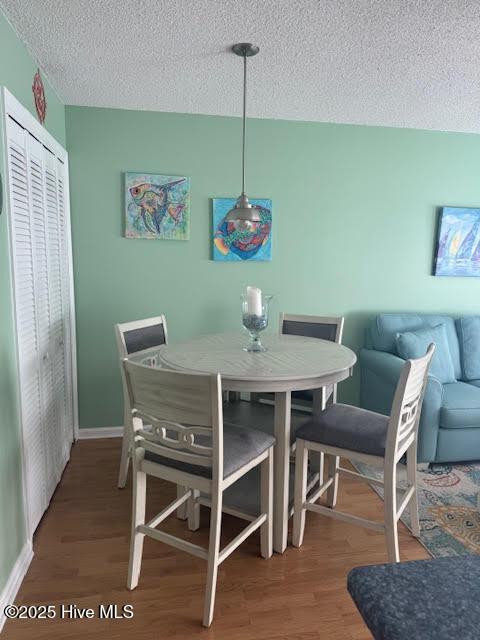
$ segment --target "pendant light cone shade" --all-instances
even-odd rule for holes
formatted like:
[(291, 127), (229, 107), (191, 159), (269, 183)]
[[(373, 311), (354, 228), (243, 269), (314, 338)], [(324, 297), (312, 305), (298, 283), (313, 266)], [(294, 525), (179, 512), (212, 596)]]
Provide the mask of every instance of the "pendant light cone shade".
[(242, 141), (242, 193), (238, 198), (234, 207), (228, 213), (226, 217), (227, 221), (234, 222), (237, 230), (247, 231), (252, 229), (256, 224), (260, 222), (260, 212), (255, 206), (251, 205), (245, 191), (245, 161), (246, 139), (246, 100), (247, 78), (247, 71), (246, 64), (247, 58), (255, 55), (259, 52), (259, 48), (249, 43), (240, 43), (232, 46), (232, 51), (237, 55), (243, 57), (244, 67), (243, 98), (243, 118), (242, 122), (243, 126)]

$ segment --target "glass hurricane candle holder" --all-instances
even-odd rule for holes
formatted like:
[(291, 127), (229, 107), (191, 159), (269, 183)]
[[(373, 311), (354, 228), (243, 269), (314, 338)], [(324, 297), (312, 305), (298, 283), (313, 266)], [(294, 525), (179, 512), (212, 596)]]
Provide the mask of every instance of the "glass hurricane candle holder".
[(265, 330), (268, 326), (269, 310), (269, 304), (274, 295), (261, 295), (260, 312), (260, 316), (256, 313), (252, 313), (247, 294), (241, 294), (242, 312), (242, 319), (243, 325), (250, 335), (251, 343), (242, 349), (249, 352), (263, 352), (267, 350), (261, 343), (259, 335), (261, 331)]

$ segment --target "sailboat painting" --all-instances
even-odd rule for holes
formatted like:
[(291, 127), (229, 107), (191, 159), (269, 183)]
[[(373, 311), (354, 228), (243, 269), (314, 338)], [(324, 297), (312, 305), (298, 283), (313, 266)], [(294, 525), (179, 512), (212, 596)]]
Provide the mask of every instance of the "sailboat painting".
[(440, 212), (438, 242), (435, 269), (435, 276), (461, 276), (480, 277), (480, 209), (474, 208), (443, 207)]

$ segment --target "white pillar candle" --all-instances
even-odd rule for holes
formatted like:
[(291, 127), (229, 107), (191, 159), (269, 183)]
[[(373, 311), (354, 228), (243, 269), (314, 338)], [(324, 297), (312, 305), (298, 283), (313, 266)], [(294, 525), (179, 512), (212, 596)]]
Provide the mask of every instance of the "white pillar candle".
[(262, 293), (260, 289), (256, 287), (247, 286), (247, 312), (252, 315), (261, 316), (262, 314)]

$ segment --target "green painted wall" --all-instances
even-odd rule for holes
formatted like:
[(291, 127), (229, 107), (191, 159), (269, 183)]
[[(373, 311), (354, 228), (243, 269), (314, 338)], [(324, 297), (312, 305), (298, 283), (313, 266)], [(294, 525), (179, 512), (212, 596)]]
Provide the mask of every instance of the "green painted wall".
[[(81, 427), (120, 425), (122, 402), (113, 331), (113, 324), (165, 312), (172, 341), (239, 327), (239, 292), (250, 283), (276, 295), (274, 311), (346, 315), (345, 342), (357, 349), (362, 344), (365, 325), (376, 312), (390, 310), (451, 311), (455, 313), (480, 311), (479, 279), (440, 279), (430, 276), (437, 206), (445, 204), (480, 205), (480, 136), (450, 133), (282, 121), (255, 120), (250, 123), (248, 155), (248, 194), (274, 199), (273, 261), (269, 263), (217, 263), (210, 261), (210, 197), (237, 195), (239, 190), (240, 123), (239, 119), (89, 108), (67, 107), (66, 116), (70, 163), (77, 315), (80, 409)], [(191, 241), (185, 242), (123, 239), (122, 173), (128, 170), (186, 175), (192, 178)], [(342, 396), (352, 401), (357, 397), (358, 379), (342, 384)]]
[[(25, 541), (25, 530), (22, 497), (19, 420), (17, 415), (16, 378), (16, 363), (12, 317), (12, 306), (6, 217), (4, 212), (0, 217), (0, 383), (0, 512), (1, 516), (0, 533), (0, 593), (4, 586), (16, 559)], [(35, 114), (31, 88), (34, 74), (37, 66), (0, 12), (0, 85), (6, 86), (14, 96)], [(65, 118), (63, 106), (44, 79), (47, 99), (47, 110), (46, 127), (61, 142), (65, 142)], [(4, 177), (4, 141), (0, 137), (0, 174)]]

